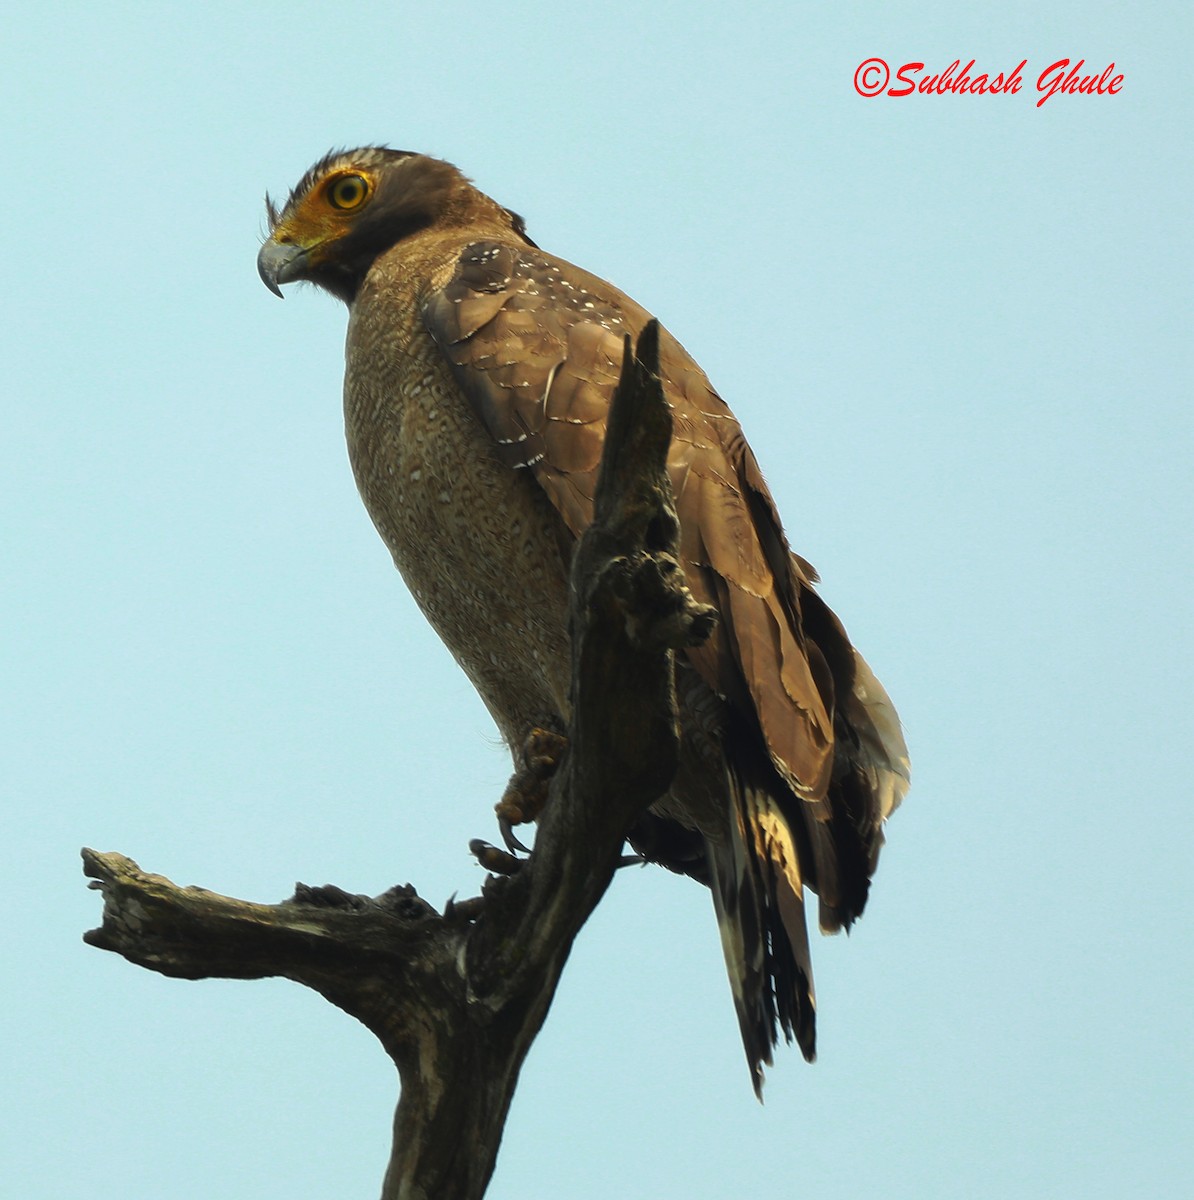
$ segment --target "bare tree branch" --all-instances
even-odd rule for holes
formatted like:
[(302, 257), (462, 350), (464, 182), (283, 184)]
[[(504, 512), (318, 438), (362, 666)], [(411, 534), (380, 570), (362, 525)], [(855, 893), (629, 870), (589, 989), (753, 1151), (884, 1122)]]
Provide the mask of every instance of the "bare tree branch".
[(371, 1028), (395, 1062), (402, 1078), (392, 1152), (382, 1200), (474, 1200), (486, 1191), (522, 1063), (546, 1015), (574, 939), (608, 887), (632, 825), (667, 788), (677, 765), (678, 731), (671, 651), (707, 638), (716, 615), (689, 595), (678, 562), (678, 526), (665, 464), (672, 425), (658, 379), (658, 327), (646, 326), (635, 354), (628, 340), (609, 422), (593, 525), (577, 546), (572, 571), (573, 712), (568, 751), (553, 781), (531, 856), (511, 878), (490, 878), (481, 897), (437, 912), (407, 884), (374, 898), (300, 885), (294, 897), (279, 905), (251, 904), (148, 874), (123, 855), (83, 851), (84, 869), (104, 895), (104, 923), (84, 940), (162, 974), (186, 978), (283, 976), (312, 988)]

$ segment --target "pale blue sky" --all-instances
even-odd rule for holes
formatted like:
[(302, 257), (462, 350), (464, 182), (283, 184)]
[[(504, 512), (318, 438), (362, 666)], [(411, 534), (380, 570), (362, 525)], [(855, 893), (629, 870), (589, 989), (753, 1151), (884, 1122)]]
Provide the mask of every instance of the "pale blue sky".
[[(893, 822), (868, 913), (851, 937), (816, 942), (821, 1061), (781, 1053), (760, 1109), (748, 1084), (707, 894), (664, 871), (625, 872), (579, 941), (512, 1111), (491, 1197), (668, 1197), (1167, 1197), (1191, 1194), (1191, 658), (1191, 17), (1180, 5), (654, 4), (42, 4), (6, 18), (0, 86), (4, 162), (2, 523), (0, 813), (7, 856), (0, 1192), (27, 1200), (370, 1198), (380, 1190), (397, 1080), (367, 1032), (294, 984), (167, 981), (81, 944), (101, 909), (79, 872), (78, 847), (120, 850), (173, 879), (272, 902), (300, 880), (373, 893), (408, 879), (435, 903), (480, 885), (466, 842), (486, 833), (508, 766), (485, 711), (406, 595), (354, 492), (340, 430), (343, 308), (311, 290), (271, 298), (254, 272), (264, 191), (283, 192), (329, 146), (379, 141), (447, 156), (525, 219), (539, 244), (617, 282), (662, 317), (704, 366), (746, 426), (798, 548), (902, 710), (914, 759), (914, 788)], [(960, 55), (995, 73), (1029, 59), (1020, 96), (859, 98), (853, 70), (871, 55), (943, 67)], [(1033, 101), (1036, 73), (1064, 55), (1124, 71), (1119, 96)]]

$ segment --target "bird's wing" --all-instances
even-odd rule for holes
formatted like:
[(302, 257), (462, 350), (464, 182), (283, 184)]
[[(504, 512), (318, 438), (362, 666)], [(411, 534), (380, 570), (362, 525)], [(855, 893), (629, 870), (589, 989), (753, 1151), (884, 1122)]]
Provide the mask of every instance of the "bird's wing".
[[(789, 553), (773, 501), (736, 419), (680, 344), (664, 331), (661, 340), (661, 373), (675, 428), (668, 463), (681, 525), (681, 553), (688, 582), (697, 599), (718, 606), (722, 619), (715, 636), (690, 656), (705, 681), (744, 712), (754, 712), (774, 767), (821, 821), (829, 817), (827, 796), (833, 755), (832, 686), (818, 650), (804, 637), (800, 609), (801, 594), (813, 578), (811, 568)], [(589, 525), (610, 400), (619, 376), (625, 334), (636, 337), (649, 316), (640, 306), (600, 279), (532, 247), (480, 240), (463, 249), (447, 282), (427, 292), (422, 313), (428, 329), (449, 360), (466, 399), (494, 439), (498, 455), (513, 468), (530, 470), (576, 537)]]

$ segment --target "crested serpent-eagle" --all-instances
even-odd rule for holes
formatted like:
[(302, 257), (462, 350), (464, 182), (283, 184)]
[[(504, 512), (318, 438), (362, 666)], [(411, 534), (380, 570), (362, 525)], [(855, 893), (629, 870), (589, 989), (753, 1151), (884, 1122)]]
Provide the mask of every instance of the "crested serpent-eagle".
[[(420, 607), (478, 690), (518, 762), (531, 729), (566, 729), (569, 708), (568, 571), (571, 548), (590, 521), (610, 397), (619, 376), (625, 335), (637, 337), (650, 315), (617, 288), (536, 246), (519, 217), (475, 188), (453, 165), (421, 154), (371, 147), (327, 155), (307, 172), (280, 207), (267, 201), (269, 233), (257, 261), (269, 289), (300, 279), (321, 286), (349, 306), (344, 407), (350, 460), (366, 507)], [(789, 550), (774, 503), (737, 420), (687, 352), (665, 330), (661, 335), (661, 377), (675, 427), (668, 462), (679, 517), (682, 565), (693, 596), (719, 610), (718, 627), (706, 643), (676, 658), (682, 730), (679, 768), (671, 787), (630, 836), (638, 853), (710, 886), (737, 1015), (756, 1091), (781, 1030), (811, 1061), (815, 1046), (814, 994), (804, 911), (806, 889), (816, 893), (821, 930), (840, 931), (862, 913), (883, 838), (882, 825), (906, 792), (910, 766), (898, 719), (888, 696), (816, 590), (812, 566)]]

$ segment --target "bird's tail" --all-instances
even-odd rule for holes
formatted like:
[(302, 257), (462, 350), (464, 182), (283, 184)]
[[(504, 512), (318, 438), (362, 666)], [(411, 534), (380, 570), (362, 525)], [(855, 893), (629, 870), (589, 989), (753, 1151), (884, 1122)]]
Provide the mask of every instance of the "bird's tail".
[(727, 768), (735, 816), (728, 840), (708, 844), (712, 891), (731, 988), (755, 1092), (761, 1098), (764, 1065), (772, 1064), (772, 1052), (781, 1031), (788, 1042), (796, 1040), (808, 1062), (815, 1058), (815, 1000), (804, 904), (804, 884), (794, 835), (771, 790), (736, 763)]

